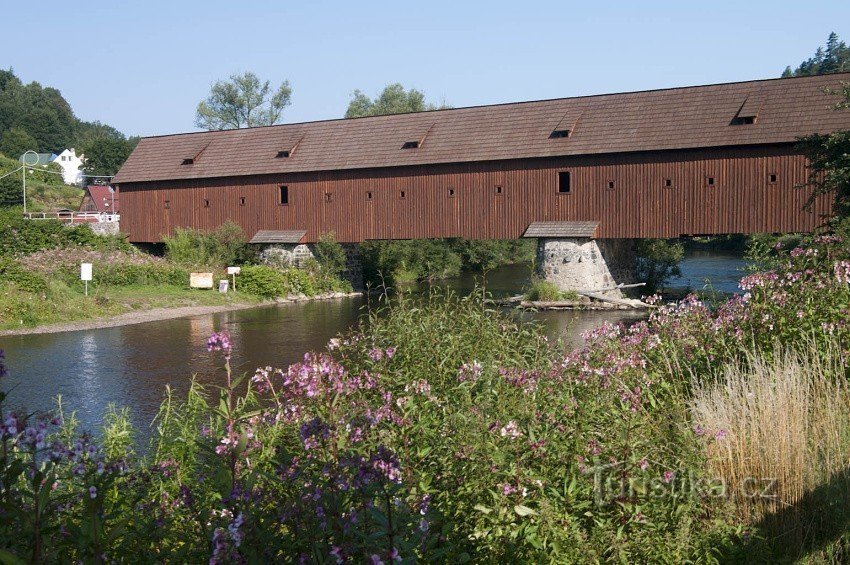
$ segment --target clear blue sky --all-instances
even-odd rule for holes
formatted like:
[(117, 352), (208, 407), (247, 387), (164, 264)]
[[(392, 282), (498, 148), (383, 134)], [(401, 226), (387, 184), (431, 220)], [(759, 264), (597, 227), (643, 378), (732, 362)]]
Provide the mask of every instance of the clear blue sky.
[(850, 1), (731, 1), (725, 0), (652, 2), (554, 1), (350, 2), (313, 1), (289, 2), (156, 0), (132, 3), (112, 0), (70, 3), (18, 2), (3, 7), (4, 25), (0, 40), (0, 67), (12, 67), (25, 82), (37, 81), (60, 89), (81, 119), (107, 122), (128, 134), (150, 135), (193, 130), (194, 109), (213, 81), (247, 69), (275, 82), (289, 78), (294, 89), (293, 102), (285, 114), (286, 122), (342, 117), (354, 88), (374, 95), (392, 81), (423, 90), (430, 101), (462, 106), (775, 77), (786, 67), (809, 57), (833, 30), (850, 43)]

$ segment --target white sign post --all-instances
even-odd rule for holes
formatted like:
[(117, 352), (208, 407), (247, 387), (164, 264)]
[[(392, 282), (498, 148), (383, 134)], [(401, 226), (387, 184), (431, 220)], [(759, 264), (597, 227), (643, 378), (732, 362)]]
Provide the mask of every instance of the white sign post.
[(241, 267), (227, 267), (227, 274), (232, 276), (232, 288), (235, 293), (236, 290), (236, 275), (241, 273)]
[(85, 284), (85, 296), (88, 296), (88, 282), (92, 280), (92, 276), (93, 272), (91, 263), (81, 263), (81, 279)]

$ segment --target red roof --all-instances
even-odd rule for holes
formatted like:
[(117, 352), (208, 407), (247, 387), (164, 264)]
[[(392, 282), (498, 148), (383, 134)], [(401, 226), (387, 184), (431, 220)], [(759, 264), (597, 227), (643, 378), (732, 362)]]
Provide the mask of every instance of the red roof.
[(117, 189), (113, 191), (110, 186), (104, 185), (89, 185), (87, 189), (97, 212), (112, 213), (120, 213), (119, 198), (119, 192)]
[(850, 80), (850, 73), (777, 79), (441, 110), (403, 114), (143, 138), (112, 181), (120, 183), (333, 170), (608, 153), (792, 143), (802, 135), (850, 129), (850, 113), (833, 110), (838, 98), (824, 94), (824, 88), (841, 89), (841, 82)]

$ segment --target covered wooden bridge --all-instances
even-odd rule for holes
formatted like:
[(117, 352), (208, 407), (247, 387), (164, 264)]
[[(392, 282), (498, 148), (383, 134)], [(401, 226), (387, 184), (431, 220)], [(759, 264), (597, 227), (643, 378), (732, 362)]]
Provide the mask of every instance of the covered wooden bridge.
[(848, 73), (558, 99), (352, 119), (344, 119), (236, 130), (169, 135), (142, 139), (114, 180), (122, 194), (121, 228), (133, 242), (158, 242), (177, 227), (212, 229), (229, 219), (240, 225), (249, 238), (291, 246), (315, 242), (323, 233), (333, 232), (339, 241), (353, 243), (377, 239), (447, 238), (500, 239), (534, 236), (578, 244), (572, 251), (540, 249), (542, 255), (561, 265), (588, 263), (591, 254), (609, 255), (635, 238), (741, 233), (810, 231), (823, 222), (830, 203), (822, 198), (810, 211), (802, 210), (810, 192), (798, 186), (807, 178), (806, 159), (794, 148), (798, 137), (850, 128), (850, 112), (834, 111), (835, 98), (824, 91), (850, 79)]

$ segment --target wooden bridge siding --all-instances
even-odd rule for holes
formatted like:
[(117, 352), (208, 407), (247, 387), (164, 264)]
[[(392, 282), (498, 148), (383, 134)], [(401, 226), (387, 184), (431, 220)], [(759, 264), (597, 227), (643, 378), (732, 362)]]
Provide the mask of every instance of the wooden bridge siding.
[[(518, 238), (531, 221), (560, 220), (600, 220), (599, 237), (675, 237), (681, 234), (711, 234), (810, 230), (819, 224), (829, 202), (821, 200), (813, 213), (800, 211), (809, 193), (793, 186), (806, 180), (805, 159), (782, 146), (769, 147), (555, 158), (364, 170), (357, 170), (149, 183), (122, 184), (122, 228), (133, 241), (157, 241), (175, 227), (214, 228), (229, 218), (241, 225), (249, 238), (259, 229), (307, 228), (307, 240), (313, 241), (323, 232), (334, 231), (340, 241), (441, 237)], [(571, 194), (557, 193), (557, 172), (564, 169), (572, 172)], [(282, 183), (289, 187), (289, 206), (278, 206), (278, 188)], [(770, 173), (779, 175), (775, 185), (767, 184)], [(706, 186), (709, 175), (715, 177), (715, 187)], [(671, 188), (664, 187), (666, 177), (674, 181)], [(455, 188), (455, 197), (448, 197), (448, 188)], [(246, 206), (239, 206), (239, 197), (246, 197)], [(503, 186), (502, 194), (497, 196), (495, 186)], [(614, 189), (608, 190), (608, 181), (615, 181)], [(164, 200), (170, 200), (170, 209), (164, 209)], [(368, 191), (373, 193), (372, 201), (365, 198)]]

